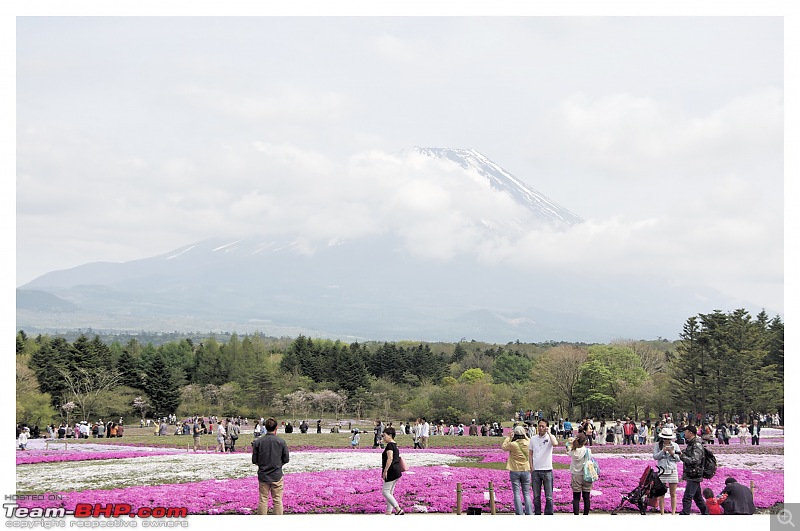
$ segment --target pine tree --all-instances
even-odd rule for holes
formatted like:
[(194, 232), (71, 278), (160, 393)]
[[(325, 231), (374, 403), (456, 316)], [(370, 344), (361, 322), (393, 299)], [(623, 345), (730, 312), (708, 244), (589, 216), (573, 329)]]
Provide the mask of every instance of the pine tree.
[(120, 376), (120, 382), (124, 385), (137, 389), (144, 389), (144, 385), (143, 372), (139, 353), (141, 349), (136, 339), (131, 339), (122, 350), (122, 353), (118, 359), (116, 369)]
[(66, 384), (62, 374), (68, 367), (68, 354), (70, 347), (64, 338), (55, 338), (51, 340), (43, 338), (39, 347), (31, 356), (29, 367), (33, 370), (42, 393), (49, 393), (53, 406), (60, 406), (63, 395), (66, 391)]
[(147, 387), (146, 391), (150, 401), (154, 415), (158, 417), (166, 416), (175, 413), (180, 403), (180, 384), (174, 368), (170, 367), (159, 353), (152, 361), (148, 376)]
[(681, 342), (676, 349), (676, 356), (673, 361), (674, 372), (673, 377), (674, 383), (674, 395), (678, 403), (682, 405), (689, 405), (692, 411), (698, 411), (704, 408), (702, 393), (705, 382), (704, 360), (705, 356), (705, 349), (701, 341), (701, 334), (700, 325), (697, 318), (693, 316), (687, 320), (680, 335)]

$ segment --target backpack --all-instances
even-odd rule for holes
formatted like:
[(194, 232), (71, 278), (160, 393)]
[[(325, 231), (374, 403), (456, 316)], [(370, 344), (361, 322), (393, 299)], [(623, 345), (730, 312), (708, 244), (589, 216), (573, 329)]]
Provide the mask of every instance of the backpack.
[(717, 467), (717, 462), (715, 457), (711, 450), (707, 446), (703, 446), (703, 451), (704, 455), (702, 477), (705, 479), (711, 479), (715, 474)]

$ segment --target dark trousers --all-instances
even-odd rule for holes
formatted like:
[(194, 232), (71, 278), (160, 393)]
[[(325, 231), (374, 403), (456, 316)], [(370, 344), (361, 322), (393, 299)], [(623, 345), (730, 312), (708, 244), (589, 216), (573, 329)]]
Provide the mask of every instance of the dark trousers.
[(584, 515), (588, 515), (590, 512), (590, 492), (573, 492), (573, 515), (579, 515), (580, 504), (581, 496), (583, 499), (584, 510), (583, 513)]
[(701, 482), (697, 481), (687, 480), (685, 490), (682, 501), (682, 509), (680, 514), (687, 515), (691, 513), (692, 500), (693, 500), (702, 514), (708, 514), (708, 510), (702, 495), (701, 486)]

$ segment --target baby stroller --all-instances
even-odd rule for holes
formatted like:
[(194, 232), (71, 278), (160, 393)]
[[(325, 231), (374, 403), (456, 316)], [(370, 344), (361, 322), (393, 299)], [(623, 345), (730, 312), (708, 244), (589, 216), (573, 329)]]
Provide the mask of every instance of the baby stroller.
[(633, 490), (623, 497), (619, 505), (611, 511), (612, 516), (616, 514), (622, 509), (627, 501), (634, 505), (642, 515), (646, 514), (647, 508), (657, 498), (666, 494), (668, 490), (659, 477), (663, 472), (660, 466), (657, 473), (652, 467), (647, 466), (642, 475), (637, 486)]

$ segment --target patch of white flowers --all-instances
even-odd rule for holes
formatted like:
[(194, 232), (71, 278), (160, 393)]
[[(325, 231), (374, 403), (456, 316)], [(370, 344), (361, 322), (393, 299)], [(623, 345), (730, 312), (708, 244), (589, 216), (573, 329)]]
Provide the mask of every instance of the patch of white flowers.
[[(118, 488), (140, 485), (152, 485), (191, 482), (213, 479), (230, 479), (256, 476), (257, 467), (251, 463), (251, 455), (248, 451), (239, 453), (182, 453), (132, 458), (86, 461), (36, 463), (17, 467), (17, 492), (52, 492)], [(377, 474), (381, 464), (381, 453), (354, 452), (290, 452), (290, 462), (283, 468), (286, 473), (332, 470), (375, 469)], [(408, 453), (403, 456), (409, 467), (421, 466), (444, 465), (462, 460), (458, 456), (436, 453)]]
[[(721, 467), (752, 470), (784, 470), (784, 455), (756, 454), (715, 454), (717, 461), (717, 466)], [(609, 454), (593, 453), (592, 456), (599, 460), (607, 458), (612, 459), (628, 459), (640, 461), (648, 461), (655, 462), (651, 453), (623, 454)]]

